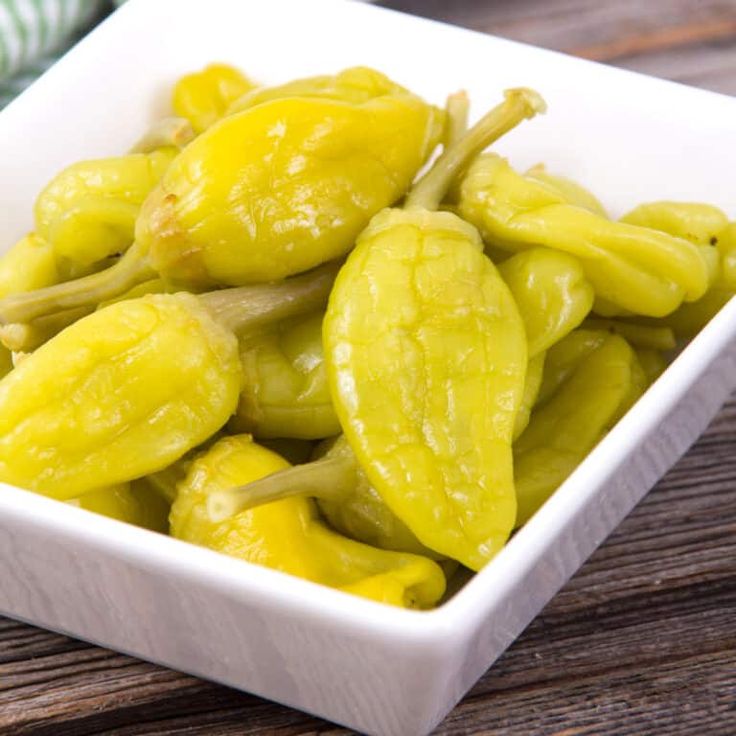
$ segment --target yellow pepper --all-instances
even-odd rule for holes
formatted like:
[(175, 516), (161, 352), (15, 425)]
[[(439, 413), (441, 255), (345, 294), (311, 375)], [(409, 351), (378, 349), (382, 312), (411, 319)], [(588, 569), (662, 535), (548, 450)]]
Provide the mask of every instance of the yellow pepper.
[(172, 106), (177, 115), (187, 119), (197, 134), (201, 133), (223, 117), (232, 103), (254, 87), (253, 83), (237, 69), (227, 64), (215, 63), (207, 66), (198, 72), (188, 74), (179, 79), (173, 90)]
[(276, 99), (225, 118), (194, 140), (177, 156), (143, 206), (136, 224), (136, 244), (110, 269), (77, 281), (1, 301), (0, 320), (5, 323), (27, 322), (53, 311), (93, 304), (115, 297), (139, 283), (160, 276), (168, 283), (193, 290), (279, 279), (341, 256), (348, 252), (372, 215), (401, 197), (442, 136), (444, 114), (412, 94), (393, 91), (389, 91), (361, 102), (303, 97)]
[(543, 164), (538, 164), (527, 171), (525, 176), (543, 184), (549, 187), (567, 202), (572, 205), (583, 208), (602, 217), (608, 216), (603, 206), (597, 198), (589, 191), (576, 182), (566, 177), (550, 174)]
[(227, 114), (231, 115), (274, 100), (288, 98), (310, 98), (348, 102), (352, 104), (362, 104), (370, 100), (387, 95), (401, 95), (410, 94), (407, 89), (399, 85), (383, 74), (368, 67), (350, 67), (334, 75), (322, 75), (293, 80), (283, 84), (253, 88), (247, 91), (230, 105)]
[(275, 321), (318, 309), (325, 302), (336, 268), (330, 265), (282, 283), (221, 291), (198, 297), (186, 293), (153, 295), (113, 304), (76, 322), (33, 353), (0, 382), (0, 480), (63, 500), (98, 487), (119, 483), (163, 469), (214, 434), (229, 419), (237, 403), (242, 377), (235, 332), (263, 329)]
[(529, 359), (526, 372), (524, 390), (519, 408), (516, 416), (513, 433), (514, 442), (526, 428), (529, 422), (532, 409), (536, 403), (542, 384), (545, 368), (546, 352), (542, 352)]
[[(595, 330), (606, 330), (612, 333), (621, 335), (633, 346), (639, 348), (650, 348), (655, 350), (664, 351), (673, 350), (676, 346), (676, 340), (674, 332), (670, 327), (661, 324), (662, 320), (652, 320), (646, 323), (640, 323), (609, 319), (589, 318), (584, 321), (583, 326), (588, 329)], [(671, 315), (664, 320), (669, 321)]]
[(216, 550), (232, 556), (348, 592), (393, 605), (415, 608), (429, 608), (436, 604), (444, 593), (445, 581), (441, 567), (422, 556), (375, 549), (337, 534), (320, 521), (314, 503), (306, 498), (289, 498), (245, 511), (223, 521), (211, 522), (207, 509), (207, 499), (213, 492), (244, 484), (288, 467), (288, 463), (273, 452), (253, 443), (249, 435), (223, 438), (205, 454), (194, 461), (186, 478), (179, 486), (170, 517), (172, 534), (178, 538)]
[(636, 314), (660, 317), (672, 312), (684, 301), (695, 301), (704, 295), (717, 273), (717, 258), (713, 248), (644, 227), (612, 221), (572, 204), (543, 184), (514, 172), (506, 160), (495, 154), (488, 153), (481, 156), (470, 166), (459, 187), (458, 210), (463, 217), (478, 227), (485, 240), (495, 246), (514, 252), (540, 245), (569, 253), (579, 260), (598, 297), (620, 309)]
[(539, 407), (546, 403), (589, 355), (603, 344), (607, 335), (604, 331), (585, 329), (580, 328), (574, 331), (546, 352), (542, 381), (534, 406)]
[(333, 529), (353, 539), (382, 549), (420, 554), (436, 559), (438, 555), (420, 543), (412, 532), (387, 506), (381, 496), (369, 482), (344, 436), (320, 444), (314, 461), (281, 470), (237, 488), (231, 488), (210, 494), (207, 502), (211, 520), (223, 520), (237, 513), (276, 501), (296, 497), (315, 498), (320, 510)]
[(58, 283), (60, 279), (57, 265), (57, 261), (53, 248), (35, 233), (29, 233), (0, 257), (0, 298), (41, 288)]
[(176, 155), (175, 149), (169, 148), (146, 154), (129, 154), (121, 157), (80, 162), (65, 169), (46, 186), (37, 199), (35, 207), (36, 231), (38, 236), (49, 243), (57, 256), (84, 267), (127, 250), (133, 242), (135, 223), (142, 203), (159, 181)]
[(239, 405), (230, 426), (235, 431), (252, 433), (260, 438), (288, 437), (306, 439), (317, 439), (337, 435), (341, 429), (333, 407), (328, 386), (322, 344), (322, 314), (318, 313), (293, 323), (280, 325), (273, 331), (244, 344), (241, 351), (244, 379)]
[(599, 346), (577, 363), (573, 371), (541, 408), (535, 410), (525, 431), (514, 445), (514, 467), (518, 505), (517, 527), (523, 525), (559, 486), (599, 441), (621, 415), (624, 405), (627, 409), (633, 398), (633, 374), (636, 357), (624, 339), (618, 336), (601, 333)]
[(648, 384), (652, 383), (663, 373), (667, 366), (667, 362), (660, 352), (654, 349), (640, 348), (636, 350), (637, 358), (644, 372)]
[(160, 496), (138, 482), (120, 484), (90, 491), (81, 496), (68, 500), (68, 504), (121, 521), (162, 533), (168, 533), (168, 522), (169, 504)]
[(565, 253), (544, 248), (535, 248), (513, 255), (498, 266), (498, 270), (511, 291), (523, 320), (527, 336), (529, 357), (534, 357), (551, 346), (580, 325), (593, 306), (594, 294), (592, 285), (586, 280), (579, 262), (574, 258)]
[(715, 246), (714, 250), (718, 253), (720, 265), (718, 276), (706, 294), (696, 301), (684, 304), (660, 323), (682, 337), (693, 337), (725, 305), (736, 292), (736, 223), (729, 223), (725, 214), (719, 209), (710, 205), (698, 203), (664, 201), (642, 204), (623, 217), (622, 221), (638, 223), (691, 241), (700, 245)]
[(390, 509), (424, 545), (477, 571), (501, 548), (513, 526), (515, 510), (511, 455), (512, 432), (523, 391), (527, 359), (523, 324), (508, 288), (485, 255), (476, 230), (449, 212), (433, 212), (458, 170), (494, 139), (543, 108), (544, 102), (530, 90), (507, 91), (506, 102), (492, 111), (441, 156), (434, 168), (410, 193), (403, 210), (391, 209), (377, 215), (360, 237), (336, 281), (324, 320), (323, 337), (332, 397), (346, 437), (369, 481)]

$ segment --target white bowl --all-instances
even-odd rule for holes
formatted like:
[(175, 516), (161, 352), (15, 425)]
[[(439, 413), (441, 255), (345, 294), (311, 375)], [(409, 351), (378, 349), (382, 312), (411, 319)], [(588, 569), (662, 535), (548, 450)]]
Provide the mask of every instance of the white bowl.
[[(736, 383), (736, 304), (734, 300), (713, 320), (502, 553), (443, 607), (427, 613), (398, 610), (356, 598), (8, 487), (0, 492), (0, 613), (261, 695), (368, 733), (406, 735), (427, 733), (435, 726), (656, 481), (700, 434)], [(706, 200), (735, 214), (736, 100), (372, 7), (335, 0), (248, 2), (233, 0), (131, 0), (0, 115), (0, 245), (6, 247), (31, 226), (31, 204), (43, 184), (61, 167), (80, 158), (109, 155), (127, 149), (149, 122), (166, 110), (168, 89), (176, 76), (214, 60), (232, 61), (260, 80), (273, 82), (362, 63), (378, 67), (437, 103), (457, 87), (469, 89), (476, 113), (499, 99), (502, 88), (527, 84), (541, 90), (549, 104), (549, 114), (512, 132), (499, 147), (520, 168), (542, 161), (592, 187), (615, 214), (640, 201), (661, 198)]]

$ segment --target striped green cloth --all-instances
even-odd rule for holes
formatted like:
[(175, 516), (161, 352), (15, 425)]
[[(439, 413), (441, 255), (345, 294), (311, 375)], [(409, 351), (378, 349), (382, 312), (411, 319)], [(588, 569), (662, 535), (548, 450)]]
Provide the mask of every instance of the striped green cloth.
[(0, 0), (0, 109), (4, 106), (50, 66), (73, 43), (110, 10), (112, 6), (109, 0)]

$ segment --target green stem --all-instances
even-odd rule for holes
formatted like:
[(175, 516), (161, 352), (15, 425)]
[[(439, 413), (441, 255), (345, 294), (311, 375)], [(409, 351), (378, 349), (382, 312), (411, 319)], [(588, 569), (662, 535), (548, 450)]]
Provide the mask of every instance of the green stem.
[(215, 492), (209, 495), (207, 502), (207, 510), (211, 521), (219, 522), (245, 510), (269, 503), (297, 496), (307, 496), (324, 500), (341, 501), (354, 490), (357, 483), (357, 468), (354, 460), (343, 457), (332, 457), (288, 468), (243, 486)]
[(449, 95), (446, 102), (445, 109), (447, 117), (445, 141), (445, 147), (447, 148), (457, 143), (467, 131), (470, 102), (467, 94), (464, 90)]
[(325, 306), (341, 263), (329, 262), (309, 272), (278, 282), (239, 287), (202, 294), (199, 298), (211, 313), (216, 320), (242, 338), (254, 333), (274, 323), (293, 316), (304, 314)]
[(92, 308), (101, 302), (120, 296), (138, 284), (153, 278), (157, 275), (144, 256), (140, 255), (137, 249), (134, 245), (116, 264), (104, 270), (82, 278), (29, 292), (18, 294), (0, 300), (0, 324), (29, 323), (41, 317), (58, 312), (85, 307)]
[(541, 96), (533, 90), (525, 88), (518, 88), (505, 91), (505, 100), (482, 117), (467, 133), (445, 150), (428, 173), (417, 182), (407, 197), (404, 209), (419, 209), (436, 210), (447, 190), (453, 181), (472, 160), (493, 142), (525, 120), (545, 111), (546, 105)]

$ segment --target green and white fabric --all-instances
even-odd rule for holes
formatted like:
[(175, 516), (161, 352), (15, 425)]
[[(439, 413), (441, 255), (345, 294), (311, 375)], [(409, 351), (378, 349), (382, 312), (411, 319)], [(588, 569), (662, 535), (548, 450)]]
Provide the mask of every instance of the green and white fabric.
[(82, 34), (111, 7), (107, 0), (0, 0), (0, 109), (42, 73)]

